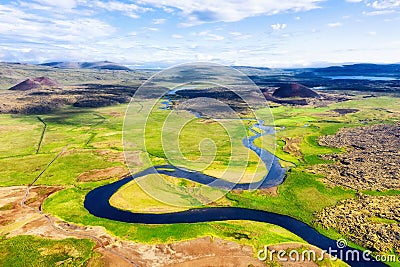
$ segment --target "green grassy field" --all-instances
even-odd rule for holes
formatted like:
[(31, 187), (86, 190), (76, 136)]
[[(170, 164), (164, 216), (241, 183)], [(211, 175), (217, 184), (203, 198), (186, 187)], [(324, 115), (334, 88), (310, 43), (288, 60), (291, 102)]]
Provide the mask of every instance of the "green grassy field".
[[(0, 182), (1, 186), (24, 185), (31, 183), (45, 168), (46, 170), (35, 184), (52, 185), (71, 185), (76, 183), (79, 175), (86, 171), (116, 166), (123, 166), (123, 162), (114, 162), (99, 152), (106, 151), (113, 153), (122, 153), (121, 134), (122, 117), (117, 118), (110, 115), (105, 118), (98, 112), (80, 110), (71, 108), (52, 115), (44, 115), (39, 117), (48, 125), (38, 153), (36, 153), (40, 139), (43, 125), (36, 116), (10, 115), (0, 115), (1, 126), (1, 139), (0, 150), (5, 151), (0, 158)], [(125, 108), (121, 106), (102, 110), (106, 115), (117, 110), (122, 113)], [(47, 168), (48, 164), (63, 150), (65, 151)]]
[[(133, 150), (144, 151), (149, 158), (142, 161), (144, 166), (158, 165), (167, 163), (186, 168), (199, 171), (220, 178), (233, 181), (247, 182), (260, 180), (267, 171), (266, 167), (254, 152), (244, 147), (242, 141), (249, 133), (249, 126), (256, 121), (227, 120), (216, 120), (196, 118), (193, 114), (186, 111), (159, 110), (160, 105), (155, 106), (148, 117), (142, 109), (148, 109), (153, 103), (144, 102), (139, 106), (130, 108), (125, 123), (125, 141), (130, 143), (134, 146)], [(141, 112), (134, 112), (137, 108)]]
[(121, 209), (137, 212), (154, 213), (160, 213), (181, 211), (189, 208), (206, 206), (211, 203), (214, 205), (226, 205), (231, 203), (224, 201), (223, 197), (226, 193), (226, 191), (199, 184), (185, 179), (181, 179), (164, 175), (151, 174), (138, 179), (141, 181), (132, 181), (125, 185), (115, 194), (110, 198), (110, 204)]
[[(0, 152), (0, 186), (26, 185), (36, 178), (41, 171), (46, 170), (35, 183), (46, 185), (64, 185), (65, 189), (53, 195), (46, 200), (43, 207), (45, 211), (67, 221), (83, 225), (97, 225), (105, 227), (111, 233), (122, 238), (147, 243), (167, 242), (194, 238), (207, 235), (216, 236), (252, 245), (257, 250), (266, 244), (293, 241), (303, 242), (297, 237), (278, 226), (249, 222), (220, 222), (155, 226), (121, 223), (95, 217), (88, 213), (83, 206), (84, 196), (92, 189), (120, 178), (119, 176), (96, 182), (78, 180), (79, 175), (90, 170), (99, 170), (112, 167), (124, 167), (123, 159), (119, 158), (123, 150), (121, 138), (123, 118), (126, 105), (92, 109), (69, 108), (53, 114), (40, 116), (47, 125), (40, 150), (36, 153), (44, 125), (34, 116), (22, 116), (0, 115)], [(342, 187), (328, 187), (319, 180), (323, 177), (307, 172), (307, 166), (323, 162), (318, 154), (341, 152), (341, 150), (319, 146), (317, 142), (318, 136), (332, 134), (342, 127), (353, 127), (368, 124), (399, 121), (400, 99), (385, 97), (360, 99), (317, 108), (294, 108), (286, 106), (272, 108), (277, 132), (276, 155), (286, 162), (295, 165), (289, 170), (285, 182), (278, 188), (278, 196), (266, 194), (258, 190), (254, 191), (230, 192), (220, 200), (219, 204), (267, 210), (288, 215), (313, 225), (314, 213), (343, 199), (354, 197), (356, 192)], [(218, 139), (214, 146), (221, 152), (213, 163), (200, 170), (213, 175), (222, 168), (232, 146), (225, 141), (226, 131), (218, 123), (197, 119), (182, 128), (180, 139), (183, 155), (194, 160), (201, 158), (198, 144), (201, 138)], [(165, 204), (149, 199), (139, 187), (129, 184), (113, 197), (113, 204), (122, 208), (145, 212), (165, 210)], [(157, 132), (152, 132), (146, 138), (150, 161), (158, 164), (167, 162), (166, 157), (161, 150)], [(145, 152), (140, 143), (131, 148), (138, 156), (131, 169), (138, 171), (148, 167)], [(165, 117), (163, 110), (156, 110), (148, 126), (154, 129), (161, 128), (157, 121)], [(269, 136), (264, 136), (255, 143), (272, 151), (276, 148)], [(337, 108), (358, 108), (360, 112), (344, 115), (337, 115), (332, 110)], [(326, 230), (317, 227), (317, 230), (332, 238), (337, 238), (341, 235), (332, 229)], [(249, 172), (255, 173), (256, 159), (250, 152), (250, 164), (245, 166)], [(134, 210), (129, 205), (130, 199), (128, 195), (139, 195), (138, 202), (133, 202)], [(196, 164), (187, 164), (179, 157), (174, 159), (183, 166), (197, 168)], [(394, 190), (386, 192), (368, 192), (372, 194), (387, 194), (396, 195), (400, 192)], [(62, 149), (66, 150), (46, 169), (47, 165)], [(246, 234), (249, 238), (235, 239), (235, 233)], [(238, 130), (233, 134), (241, 141), (243, 132)], [(234, 147), (249, 154), (236, 143)], [(294, 142), (288, 150), (288, 140)], [(193, 138), (194, 131), (199, 137)], [(251, 225), (255, 230), (249, 231)]]
[(86, 239), (74, 239), (52, 240), (29, 236), (15, 236), (17, 237), (8, 238), (0, 237), (0, 266), (9, 267), (25, 267), (68, 266), (86, 266), (87, 262), (92, 256), (92, 250), (94, 246), (94, 242)]

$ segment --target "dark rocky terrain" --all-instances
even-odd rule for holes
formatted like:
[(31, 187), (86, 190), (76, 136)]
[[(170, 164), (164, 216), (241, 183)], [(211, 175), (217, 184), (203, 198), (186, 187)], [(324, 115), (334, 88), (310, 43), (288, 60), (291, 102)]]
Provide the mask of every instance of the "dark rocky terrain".
[(197, 110), (199, 112), (208, 109), (208, 113), (214, 113), (219, 111), (217, 110), (223, 110), (223, 107), (219, 107), (215, 105), (211, 105), (207, 98), (217, 99), (220, 102), (230, 106), (234, 110), (238, 112), (247, 112), (248, 107), (246, 103), (235, 93), (224, 88), (218, 87), (213, 88), (197, 89), (190, 89), (180, 90), (176, 92), (176, 96), (174, 97), (175, 103), (179, 104), (185, 101), (184, 100), (198, 98), (199, 101), (196, 101), (196, 103), (192, 102), (190, 106), (186, 105), (184, 106), (182, 105), (178, 108), (181, 108), (193, 111)]
[(344, 235), (350, 240), (370, 249), (374, 251), (383, 252), (391, 252), (393, 249), (396, 253), (400, 253), (400, 198), (398, 195), (394, 196), (372, 196), (359, 193), (355, 199), (349, 199), (339, 202), (336, 206), (326, 208), (317, 214), (316, 224), (321, 225), (324, 229), (334, 228)]
[[(141, 84), (143, 79), (149, 75), (146, 71), (134, 72), (136, 71), (116, 70), (82, 69), (65, 69), (43, 66), (20, 64), (0, 63), (0, 96), (2, 101), (0, 103), (0, 113), (42, 114), (52, 112), (63, 107), (71, 105), (77, 107), (99, 107), (123, 103), (127, 103), (136, 90)], [(25, 77), (38, 77), (29, 80)]]
[[(77, 107), (85, 107), (90, 108), (107, 106), (120, 104), (129, 102), (138, 86), (130, 85), (122, 86), (111, 84), (81, 84), (74, 86), (52, 87), (44, 86), (32, 87), (28, 90), (11, 91), (1, 94), (2, 100), (0, 104), (0, 113), (42, 114), (52, 112), (65, 106), (70, 105)], [(22, 86), (26, 86), (25, 82)]]
[[(3, 101), (0, 105), (0, 113), (37, 113), (50, 112), (66, 105), (73, 105), (79, 107), (97, 107), (122, 103), (126, 103), (143, 81), (152, 75), (156, 71), (144, 70), (137, 70), (133, 71), (123, 66), (107, 61), (100, 62), (54, 62), (41, 65), (34, 65), (15, 63), (0, 63), (0, 92)], [(238, 67), (242, 72), (247, 74), (261, 89), (268, 102), (287, 105), (301, 105), (324, 106), (330, 103), (345, 101), (352, 98), (347, 91), (343, 92), (340, 90), (372, 91), (377, 92), (400, 92), (400, 80), (388, 81), (342, 80), (335, 80), (324, 78), (318, 74), (318, 69), (302, 69), (280, 70), (266, 68)], [(185, 99), (204, 96), (224, 100), (240, 112), (244, 110), (245, 106), (236, 95), (218, 88), (212, 88), (205, 90), (180, 90), (177, 96)], [(364, 66), (344, 67), (353, 71), (347, 74), (361, 73), (356, 70)], [(395, 76), (395, 69), (389, 68), (386, 72), (382, 70), (382, 74)], [(45, 77), (49, 79), (41, 81), (33, 79), (27, 80), (27, 77)], [(316, 91), (313, 87), (326, 88)], [(56, 85), (49, 81), (57, 81)], [(333, 94), (332, 89), (339, 93)], [(1, 90), (11, 88), (11, 90)]]
[(316, 92), (305, 86), (298, 83), (289, 83), (287, 84), (283, 84), (277, 89), (276, 89), (272, 95), (273, 97), (284, 98), (293, 98), (297, 97), (302, 98), (320, 98), (321, 96)]
[(343, 94), (339, 94), (328, 91), (320, 91), (318, 92), (298, 83), (285, 83), (287, 84), (282, 84), (276, 87), (262, 87), (261, 89), (263, 94), (267, 101), (279, 104), (288, 105), (295, 105), (302, 106), (306, 105), (323, 106), (332, 103), (346, 101), (352, 98)]
[(335, 161), (335, 164), (325, 164), (315, 166), (314, 171), (325, 175), (326, 179), (331, 183), (348, 187), (359, 190), (373, 190), (400, 189), (400, 123), (395, 124), (384, 124), (353, 128), (345, 128), (340, 130), (336, 135), (320, 137), (319, 142), (320, 145), (335, 147), (339, 148), (344, 147), (347, 151), (341, 154), (323, 155), (322, 158)]

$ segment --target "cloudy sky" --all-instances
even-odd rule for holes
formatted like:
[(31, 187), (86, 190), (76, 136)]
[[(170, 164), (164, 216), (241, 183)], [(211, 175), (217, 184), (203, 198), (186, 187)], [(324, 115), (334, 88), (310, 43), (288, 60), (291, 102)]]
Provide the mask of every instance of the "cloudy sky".
[(391, 63), (400, 62), (400, 0), (206, 0), (143, 0), (139, 1), (119, 0), (37, 0), (30, 1), (17, 0), (0, 0), (0, 61), (39, 63), (53, 61), (93, 61), (108, 60), (130, 65), (143, 66), (168, 66), (179, 63), (198, 61), (211, 61), (223, 64), (280, 67), (316, 66), (331, 63), (358, 62)]

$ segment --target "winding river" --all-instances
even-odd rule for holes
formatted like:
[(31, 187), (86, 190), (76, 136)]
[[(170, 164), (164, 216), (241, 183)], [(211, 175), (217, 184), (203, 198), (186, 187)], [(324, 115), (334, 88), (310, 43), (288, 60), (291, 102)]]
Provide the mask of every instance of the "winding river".
[[(270, 166), (268, 174), (259, 182), (249, 183), (233, 184), (228, 181), (220, 179), (197, 172), (183, 169), (170, 165), (165, 165), (155, 166), (110, 184), (96, 188), (88, 193), (85, 198), (84, 207), (93, 215), (99, 217), (117, 221), (132, 223), (155, 224), (193, 223), (231, 220), (248, 220), (268, 223), (280, 226), (297, 235), (307, 242), (324, 250), (336, 249), (338, 253), (332, 253), (336, 256), (352, 266), (387, 266), (382, 263), (374, 261), (368, 261), (362, 257), (362, 252), (359, 252), (361, 258), (357, 261), (351, 257), (346, 258), (346, 253), (351, 254), (354, 249), (346, 247), (342, 248), (338, 248), (335, 240), (333, 240), (319, 233), (314, 229), (306, 224), (289, 216), (266, 211), (243, 208), (233, 207), (198, 208), (180, 212), (159, 214), (137, 213), (119, 209), (110, 205), (109, 200), (114, 193), (125, 184), (137, 178), (153, 173), (157, 173), (164, 174), (178, 178), (184, 178), (202, 184), (210, 184), (214, 187), (221, 188), (242, 189), (269, 188), (281, 184), (284, 180), (286, 169), (282, 168), (279, 163), (279, 158), (266, 150), (255, 146), (254, 140), (263, 135), (274, 133), (274, 128), (265, 125), (260, 121), (252, 126), (251, 130), (255, 135), (243, 140), (243, 145), (252, 150), (259, 156), (266, 166)], [(255, 131), (256, 128), (261, 131)]]

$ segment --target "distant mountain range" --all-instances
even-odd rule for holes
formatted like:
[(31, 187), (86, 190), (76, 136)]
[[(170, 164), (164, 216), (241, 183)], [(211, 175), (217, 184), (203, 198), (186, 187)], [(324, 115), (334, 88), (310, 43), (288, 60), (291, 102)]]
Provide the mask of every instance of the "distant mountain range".
[(127, 67), (119, 64), (107, 61), (100, 61), (98, 62), (52, 62), (40, 64), (38, 65), (45, 66), (67, 69), (95, 69), (114, 70), (129, 70), (131, 69)]
[[(279, 74), (278, 69), (263, 67), (239, 66), (233, 66), (233, 68), (237, 69), (248, 75), (263, 75), (267, 74), (276, 75), (289, 73), (293, 71), (311, 74), (322, 77), (337, 76), (371, 76), (373, 77), (380, 76), (400, 78), (400, 64), (379, 64), (362, 63), (358, 64), (348, 64), (340, 66), (334, 66), (319, 68), (289, 68), (281, 69)], [(108, 61), (88, 62), (69, 62), (61, 61), (59, 62), (52, 62), (40, 64), (38, 65), (66, 69), (94, 69), (117, 70), (131, 70), (129, 67), (116, 63)], [(151, 67), (147, 67), (148, 69), (152, 69)], [(158, 66), (156, 69), (160, 69)]]

